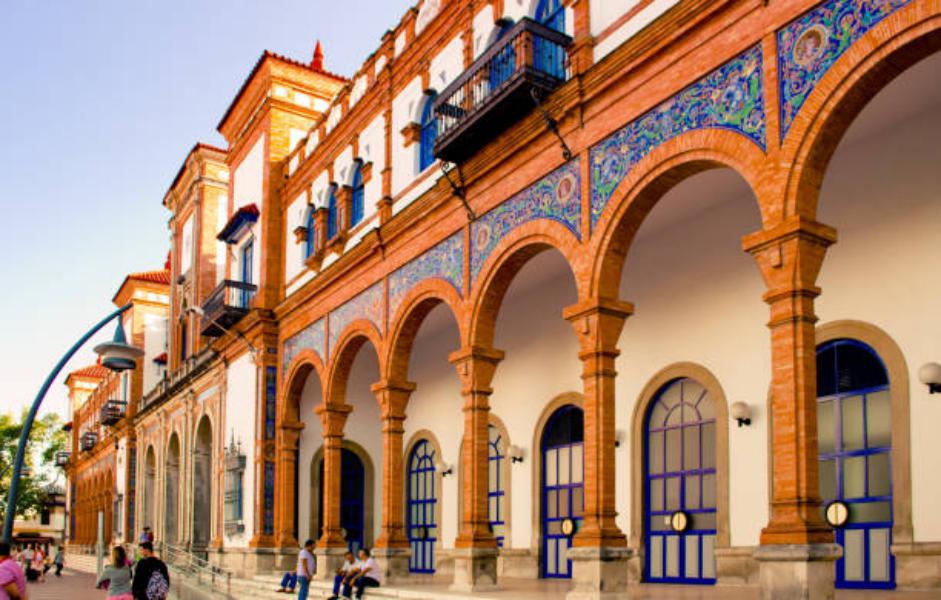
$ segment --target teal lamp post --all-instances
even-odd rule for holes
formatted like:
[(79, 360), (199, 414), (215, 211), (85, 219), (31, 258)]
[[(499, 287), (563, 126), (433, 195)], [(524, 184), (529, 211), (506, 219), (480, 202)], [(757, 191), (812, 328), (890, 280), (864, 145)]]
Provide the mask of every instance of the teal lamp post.
[(97, 345), (94, 349), (101, 358), (101, 364), (113, 371), (120, 372), (134, 368), (138, 359), (143, 356), (144, 351), (129, 345), (121, 321), (119, 317), (132, 306), (128, 303), (110, 314), (95, 325), (80, 338), (65, 354), (46, 378), (29, 411), (20, 436), (12, 473), (5, 514), (2, 537), (4, 542), (10, 543), (12, 538), (19, 481), (23, 473), (27, 442), (37, 413), (50, 387), (64, 366), (85, 343), (112, 320), (118, 317), (118, 322), (113, 341)]

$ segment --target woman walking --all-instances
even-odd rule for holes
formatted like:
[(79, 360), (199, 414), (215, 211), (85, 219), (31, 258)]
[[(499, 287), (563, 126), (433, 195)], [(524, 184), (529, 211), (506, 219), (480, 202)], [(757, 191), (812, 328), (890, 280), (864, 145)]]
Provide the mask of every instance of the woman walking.
[(132, 572), (128, 564), (126, 552), (121, 545), (113, 547), (111, 554), (111, 563), (105, 566), (97, 581), (96, 586), (107, 590), (106, 598), (113, 600), (133, 600), (131, 590)]

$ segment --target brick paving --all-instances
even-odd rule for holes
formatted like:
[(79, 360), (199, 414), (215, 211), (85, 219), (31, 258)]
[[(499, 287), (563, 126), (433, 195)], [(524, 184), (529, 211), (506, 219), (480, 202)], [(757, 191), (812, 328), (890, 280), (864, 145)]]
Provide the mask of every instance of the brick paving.
[(94, 588), (95, 576), (88, 574), (66, 569), (61, 577), (57, 578), (52, 572), (48, 573), (45, 583), (30, 583), (28, 588), (29, 600), (104, 600), (105, 592)]

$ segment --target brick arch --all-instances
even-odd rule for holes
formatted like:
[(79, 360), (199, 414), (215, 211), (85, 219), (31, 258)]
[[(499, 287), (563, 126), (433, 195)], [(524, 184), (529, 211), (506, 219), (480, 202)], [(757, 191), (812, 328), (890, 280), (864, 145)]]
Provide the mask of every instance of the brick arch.
[(299, 411), (300, 397), (308, 378), (312, 375), (316, 376), (321, 383), (322, 393), (324, 388), (326, 369), (318, 353), (308, 348), (299, 352), (288, 367), (287, 373), (282, 388), (280, 398), (280, 404), (277, 409), (279, 424), (292, 423), (302, 421)]
[(390, 333), (386, 361), (387, 371), (383, 371), (385, 380), (398, 382), (407, 380), (409, 363), (413, 346), (419, 330), (428, 314), (440, 304), (447, 307), (456, 325), (462, 345), (465, 338), (465, 332), (462, 326), (467, 322), (460, 317), (464, 311), (464, 302), (450, 283), (440, 278), (430, 278), (413, 287), (403, 299), (394, 317), (390, 322)]
[(356, 357), (363, 346), (367, 344), (371, 345), (377, 356), (379, 364), (379, 372), (377, 378), (385, 372), (384, 359), (384, 344), (380, 333), (370, 321), (363, 319), (357, 319), (350, 324), (338, 339), (335, 349), (330, 347), (332, 357), (328, 368), (323, 401), (323, 405), (342, 406), (346, 404), (346, 391), (351, 368)]
[(791, 164), (786, 186), (782, 218), (795, 215), (814, 220), (817, 212), (820, 188), (829, 162), (850, 126), (873, 97), (907, 69), (922, 59), (941, 50), (941, 5), (935, 2), (914, 2), (886, 19), (864, 35), (839, 58), (815, 86), (794, 121), (782, 146), (783, 164)]
[(658, 202), (671, 190), (685, 180), (707, 170), (725, 168), (733, 170), (750, 188), (763, 224), (771, 222), (774, 217), (774, 198), (769, 195), (764, 196), (758, 192), (771, 186), (766, 184), (773, 174), (765, 154), (746, 137), (728, 131), (713, 129), (686, 133), (663, 144), (638, 163), (616, 189), (593, 233), (591, 257), (595, 261), (590, 270), (589, 290), (592, 297), (615, 299), (619, 296), (620, 280), (626, 257), (637, 232)]
[(471, 308), (465, 316), (471, 320), (460, 329), (466, 332), (470, 345), (488, 348), (493, 345), (497, 316), (506, 293), (516, 276), (530, 259), (546, 250), (556, 250), (562, 255), (570, 269), (579, 298), (583, 298), (583, 289), (578, 283), (585, 278), (579, 276), (588, 266), (587, 253), (574, 235), (562, 224), (546, 219), (541, 219), (521, 225), (508, 234), (493, 250), (481, 269), (473, 285), (469, 304)]

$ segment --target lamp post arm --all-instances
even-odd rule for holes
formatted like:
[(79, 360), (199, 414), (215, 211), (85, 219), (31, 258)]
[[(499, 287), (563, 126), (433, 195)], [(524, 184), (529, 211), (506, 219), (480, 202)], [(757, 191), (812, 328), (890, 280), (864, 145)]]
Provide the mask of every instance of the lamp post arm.
[(7, 543), (11, 543), (16, 509), (16, 501), (21, 470), (24, 462), (27, 444), (30, 432), (37, 413), (47, 392), (62, 369), (78, 350), (94, 335), (112, 320), (130, 309), (132, 305), (128, 303), (113, 312), (96, 324), (77, 341), (72, 346), (59, 361), (47, 377), (34, 400), (22, 429), (17, 448), (6, 506), (2, 537), (3, 541)]

